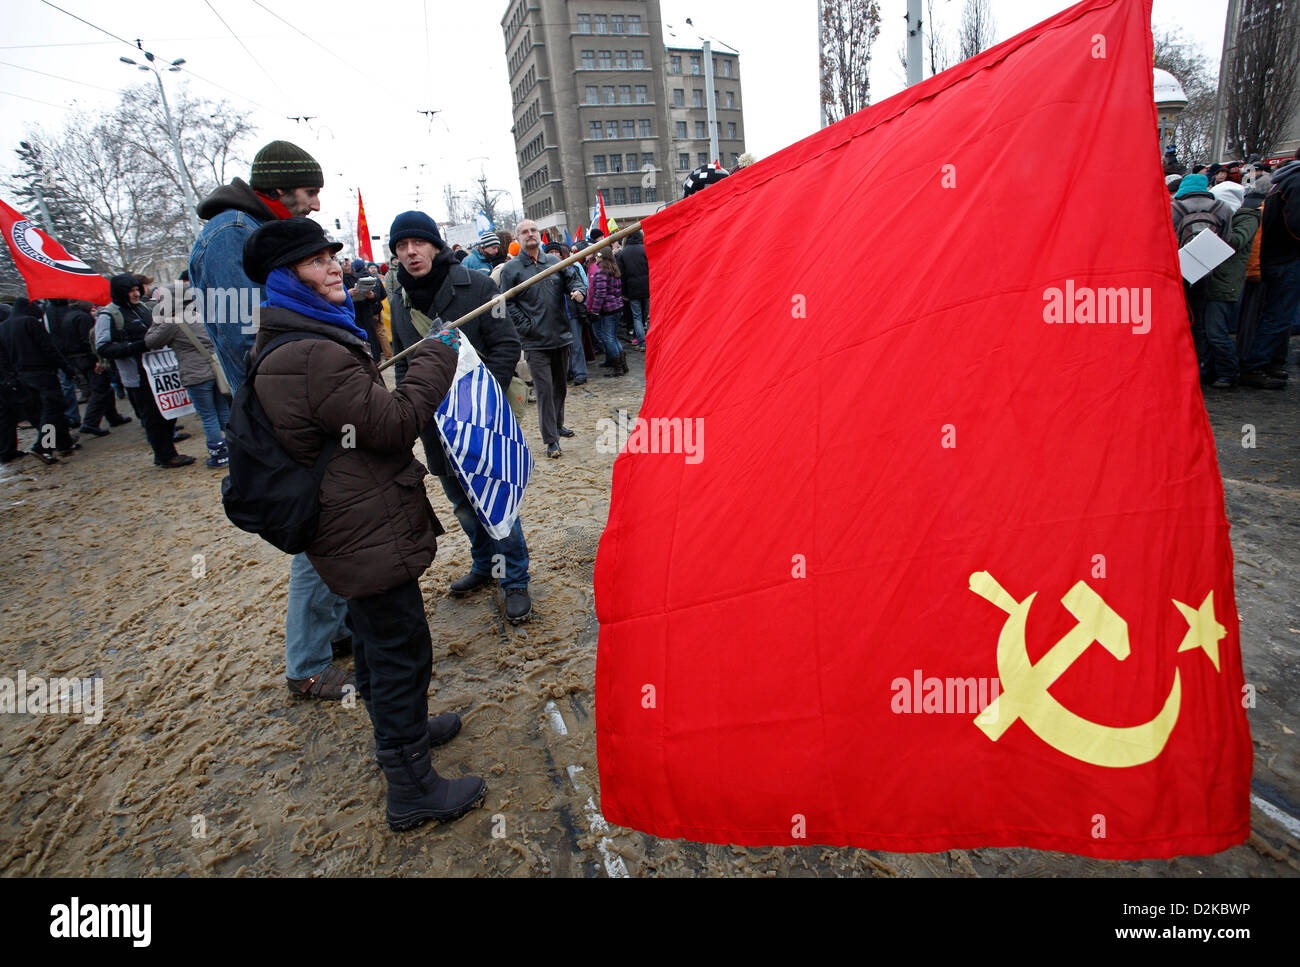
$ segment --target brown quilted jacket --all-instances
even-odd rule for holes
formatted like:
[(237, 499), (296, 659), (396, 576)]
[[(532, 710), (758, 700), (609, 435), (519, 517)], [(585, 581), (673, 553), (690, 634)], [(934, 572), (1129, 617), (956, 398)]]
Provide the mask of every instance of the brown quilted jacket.
[(341, 441), (326, 467), (320, 490), (320, 516), (317, 537), (305, 552), (328, 587), (343, 598), (367, 597), (419, 578), (436, 556), (436, 535), (444, 533), (426, 496), (423, 479), (428, 471), (413, 457), (412, 445), (448, 391), (458, 362), (456, 351), (435, 340), (425, 340), (412, 355), (401, 387), (389, 392), (369, 355), (366, 343), (342, 329), (282, 308), (262, 307), (254, 354), (284, 332), (309, 331), (328, 338), (299, 340), (279, 347), (261, 364), (255, 379), (255, 391), (288, 455), (303, 465), (312, 465), (329, 439)]

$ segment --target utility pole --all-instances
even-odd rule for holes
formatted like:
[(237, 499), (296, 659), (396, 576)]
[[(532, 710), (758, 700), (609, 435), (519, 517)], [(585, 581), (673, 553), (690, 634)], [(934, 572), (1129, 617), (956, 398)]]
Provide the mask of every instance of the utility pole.
[(720, 162), (719, 151), (718, 127), (714, 83), (714, 77), (710, 41), (704, 39), (702, 50), (706, 87), (705, 94), (709, 140), (709, 160)]
[(1223, 44), (1216, 96), (1213, 135), (1210, 162), (1216, 162), (1223, 150), (1225, 134), (1224, 130), (1225, 122), (1223, 107), (1225, 85), (1230, 81), (1228, 76), (1233, 59), (1230, 55), (1230, 51), (1235, 54), (1239, 0), (1229, 0), (1226, 15)]
[[(134, 66), (143, 71), (152, 71), (158, 84), (168, 132), (172, 145), (184, 196), (187, 218), (193, 238), (197, 238), (200, 232), (200, 227), (197, 214), (197, 200), (184, 163), (179, 138), (169, 106), (160, 72), (155, 63), (155, 56), (152, 52), (144, 51), (144, 55), (149, 64), (142, 65), (125, 56), (118, 58), (124, 63)], [(171, 72), (177, 72), (185, 62), (185, 58), (177, 58), (166, 69)]]
[(907, 30), (906, 59), (907, 87), (921, 82), (923, 73), (923, 61), (921, 0), (907, 0)]

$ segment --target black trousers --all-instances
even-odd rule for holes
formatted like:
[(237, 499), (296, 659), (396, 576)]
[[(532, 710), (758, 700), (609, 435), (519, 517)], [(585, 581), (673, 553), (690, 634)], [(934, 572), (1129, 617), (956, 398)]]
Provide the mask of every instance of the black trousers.
[(22, 386), (16, 381), (0, 376), (0, 460), (7, 461), (14, 458), (20, 450), (17, 434), (17, 424), (25, 415), (23, 411), (25, 394)]
[(126, 391), (136, 412), (143, 423), (147, 438), (154, 454), (155, 463), (163, 463), (175, 456), (177, 452), (173, 443), (174, 421), (165, 419), (158, 410), (151, 391), (147, 385), (136, 387), (126, 387)]
[[(24, 370), (19, 372), (19, 379), (29, 392), (39, 398), (39, 415), (33, 424), (37, 430), (37, 440), (32, 450), (42, 452), (70, 449), (73, 441), (64, 415), (67, 405), (56, 370)], [(53, 446), (48, 445), (49, 427), (53, 427)]]
[(386, 750), (427, 742), (428, 689), (431, 678), (432, 644), (418, 581), (413, 579), (379, 594), (347, 600), (348, 623), (353, 633), (354, 674), (358, 692), (369, 708), (377, 749)]
[(95, 360), (91, 357), (73, 357), (70, 361), (89, 386), (89, 401), (82, 421), (83, 425), (98, 428), (102, 419), (107, 417), (110, 423), (121, 422), (116, 407), (116, 399), (108, 371), (95, 373)]

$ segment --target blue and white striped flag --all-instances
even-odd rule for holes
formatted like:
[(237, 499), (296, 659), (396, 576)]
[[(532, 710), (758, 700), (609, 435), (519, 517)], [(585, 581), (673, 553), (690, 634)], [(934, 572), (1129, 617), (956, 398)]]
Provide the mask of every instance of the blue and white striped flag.
[(493, 223), (486, 214), (481, 209), (476, 216), (475, 222), (477, 232), (480, 236), (487, 232), (493, 231), (494, 227)]
[(440, 439), (448, 458), (476, 513), (491, 537), (501, 539), (508, 535), (518, 516), (525, 489), (534, 466), (533, 458), (503, 390), (479, 357), (467, 338), (461, 336), (457, 369), (450, 390), (435, 414)]

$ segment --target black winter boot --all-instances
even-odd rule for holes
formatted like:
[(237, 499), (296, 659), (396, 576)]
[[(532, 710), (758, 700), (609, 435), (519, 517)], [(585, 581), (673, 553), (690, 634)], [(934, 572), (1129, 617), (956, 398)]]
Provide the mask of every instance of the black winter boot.
[(623, 351), (618, 358), (618, 363), (621, 369), (621, 374), (629, 374), (629, 368), (626, 356), (626, 351)]
[(394, 832), (413, 829), (432, 819), (442, 822), (449, 822), (462, 816), (483, 801), (487, 786), (481, 777), (471, 776), (450, 780), (440, 777), (431, 766), (429, 747), (423, 742), (416, 745), (380, 751), (377, 757), (387, 781), (387, 823)]

